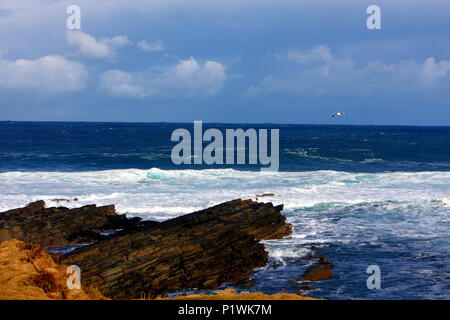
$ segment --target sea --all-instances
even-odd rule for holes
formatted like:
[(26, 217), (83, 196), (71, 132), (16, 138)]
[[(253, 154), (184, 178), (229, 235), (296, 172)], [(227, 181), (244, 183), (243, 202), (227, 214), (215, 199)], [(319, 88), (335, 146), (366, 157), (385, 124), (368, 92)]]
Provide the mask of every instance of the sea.
[[(71, 208), (94, 203), (98, 205), (115, 204), (119, 213), (151, 220), (161, 221), (237, 198), (249, 199), (265, 193), (274, 194), (258, 200), (284, 205), (283, 213), (293, 226), (293, 234), (285, 239), (264, 241), (270, 258), (267, 266), (255, 270), (253, 276), (255, 284), (252, 288), (236, 290), (296, 293), (302, 287), (298, 280), (308, 266), (304, 259), (313, 249), (333, 263), (333, 275), (330, 279), (311, 283), (312, 290), (304, 293), (313, 297), (331, 299), (450, 299), (450, 127), (259, 124), (203, 124), (204, 129), (280, 129), (280, 168), (278, 172), (261, 172), (259, 165), (174, 165), (170, 155), (176, 142), (171, 142), (171, 134), (175, 129), (184, 128), (193, 132), (193, 123), (105, 123), (83, 122), (0, 122), (0, 212), (25, 205), (32, 201), (43, 199), (50, 206), (64, 205)], [(375, 264), (380, 270), (380, 288), (370, 289), (366, 283), (371, 275), (366, 270)], [(75, 199), (79, 200), (60, 204), (55, 199)], [(235, 287), (229, 283), (222, 287)]]

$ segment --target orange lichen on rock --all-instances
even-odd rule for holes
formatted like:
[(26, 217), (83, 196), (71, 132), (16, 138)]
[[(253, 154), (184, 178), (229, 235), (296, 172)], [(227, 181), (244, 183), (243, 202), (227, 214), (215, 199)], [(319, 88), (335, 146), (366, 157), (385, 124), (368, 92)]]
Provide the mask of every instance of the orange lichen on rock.
[(49, 254), (41, 246), (26, 244), (21, 241), (14, 239), (0, 242), (0, 300), (50, 300), (54, 299), (61, 300), (89, 300), (106, 299), (97, 291), (93, 289), (73, 289), (69, 290), (67, 287), (67, 266), (57, 264)]
[(295, 294), (290, 294), (282, 293), (270, 295), (258, 292), (241, 293), (237, 293), (230, 289), (226, 289), (222, 291), (215, 294), (208, 295), (202, 294), (195, 294), (183, 296), (180, 296), (168, 299), (166, 300), (321, 300), (316, 298), (307, 297)]

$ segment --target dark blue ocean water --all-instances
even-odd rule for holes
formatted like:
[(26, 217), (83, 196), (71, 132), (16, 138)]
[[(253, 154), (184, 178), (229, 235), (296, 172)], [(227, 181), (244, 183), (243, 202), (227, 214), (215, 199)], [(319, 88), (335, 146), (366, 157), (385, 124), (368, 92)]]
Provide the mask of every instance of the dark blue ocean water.
[[(136, 168), (145, 169), (155, 167), (163, 169), (180, 169), (170, 161), (170, 152), (175, 143), (170, 141), (171, 132), (177, 128), (185, 128), (193, 132), (193, 124), (137, 123), (75, 123), (53, 122), (0, 122), (0, 172), (16, 170), (81, 171)], [(313, 125), (292, 125), (204, 124), (204, 130), (213, 127), (222, 130), (232, 128), (280, 129), (280, 171), (289, 171), (333, 170), (355, 172), (412, 171), (450, 171), (450, 127), (349, 126)], [(251, 170), (259, 170), (259, 166), (251, 165), (235, 165), (234, 169)], [(190, 167), (196, 169), (211, 167), (197, 165)]]
[[(171, 162), (170, 154), (175, 142), (170, 141), (171, 132), (179, 127), (193, 131), (193, 124), (64, 123), (0, 122), (0, 211), (24, 205), (33, 200), (44, 199), (49, 206), (59, 205), (51, 199), (63, 198), (80, 199), (73, 206), (95, 203), (99, 205), (115, 204), (118, 212), (147, 219), (163, 220), (236, 198), (251, 198), (263, 193), (275, 193), (272, 197), (258, 199), (284, 205), (284, 214), (295, 230), (289, 238), (265, 242), (270, 258), (269, 265), (255, 271), (256, 285), (251, 289), (270, 293), (298, 291), (303, 285), (299, 279), (307, 266), (304, 257), (314, 247), (334, 264), (334, 275), (331, 279), (310, 284), (315, 290), (308, 292), (311, 296), (335, 299), (450, 299), (450, 127), (338, 126), (298, 125), (244, 125), (204, 124), (204, 130), (212, 127), (222, 129), (231, 128), (280, 129), (280, 172), (260, 173), (258, 165), (210, 166), (203, 165), (177, 166)], [(375, 264), (381, 269), (381, 290), (368, 290), (366, 268)]]

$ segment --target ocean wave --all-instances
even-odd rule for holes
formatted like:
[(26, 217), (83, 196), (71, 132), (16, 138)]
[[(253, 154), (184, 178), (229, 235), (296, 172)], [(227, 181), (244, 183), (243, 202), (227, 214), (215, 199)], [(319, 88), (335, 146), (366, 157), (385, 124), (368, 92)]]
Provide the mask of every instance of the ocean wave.
[(371, 203), (387, 201), (440, 201), (441, 205), (449, 205), (448, 195), (450, 191), (450, 172), (397, 172), (370, 174), (362, 174), (328, 170), (301, 172), (271, 172), (241, 171), (233, 169), (177, 170), (167, 170), (154, 168), (147, 170), (133, 169), (84, 172), (12, 172), (0, 173), (0, 210), (5, 210), (21, 206), (35, 199), (43, 199), (48, 201), (48, 205), (56, 205), (51, 200), (60, 198), (79, 199), (78, 203), (66, 203), (67, 206), (94, 203), (101, 205), (115, 203), (120, 213), (150, 214), (154, 217), (159, 212), (177, 215), (235, 198), (256, 198), (257, 194), (274, 193), (272, 197), (260, 197), (259, 201), (270, 201), (276, 204), (284, 204), (286, 210), (295, 211), (306, 207), (319, 208), (326, 203), (351, 205), (357, 203)]
[(385, 162), (385, 160), (380, 158), (367, 158), (362, 161), (364, 163), (380, 163)]
[(287, 154), (297, 156), (301, 158), (306, 158), (325, 161), (329, 161), (340, 162), (345, 163), (354, 162), (354, 160), (335, 157), (329, 157), (317, 154), (318, 150), (318, 148), (308, 148), (308, 150), (301, 148), (296, 148), (292, 149), (286, 149), (282, 150), (282, 154)]

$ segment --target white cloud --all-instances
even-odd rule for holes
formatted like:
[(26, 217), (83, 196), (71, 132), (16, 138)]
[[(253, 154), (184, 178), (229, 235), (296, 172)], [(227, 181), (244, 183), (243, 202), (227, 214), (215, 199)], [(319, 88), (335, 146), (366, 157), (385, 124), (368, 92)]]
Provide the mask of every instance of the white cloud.
[(421, 69), (423, 77), (425, 78), (427, 82), (429, 82), (433, 83), (438, 80), (443, 78), (446, 77), (450, 70), (450, 61), (443, 60), (437, 63), (435, 61), (434, 57), (429, 57), (431, 58), (426, 59), (424, 63), (422, 64)]
[(110, 39), (109, 38), (105, 38), (101, 40), (102, 42), (107, 44), (113, 47), (121, 47), (126, 45), (130, 45), (134, 44), (125, 36), (121, 35), (117, 36), (116, 36)]
[(84, 66), (78, 62), (68, 60), (61, 56), (45, 56), (35, 60), (31, 60), (21, 59), (13, 61), (5, 59), (0, 59), (0, 88), (17, 89), (36, 89), (55, 93), (77, 91), (83, 88), (87, 79), (87, 73)]
[(276, 56), (278, 59), (295, 62), (300, 64), (321, 63), (325, 63), (329, 62), (333, 60), (333, 56), (328, 46), (319, 45), (309, 50), (304, 52), (296, 49), (289, 49), (286, 54), (277, 54)]
[(424, 93), (450, 85), (450, 61), (444, 60), (437, 62), (431, 57), (422, 62), (417, 62), (413, 60), (405, 60), (389, 64), (378, 60), (369, 62), (364, 65), (358, 65), (350, 58), (339, 58), (333, 55), (327, 46), (319, 46), (306, 51), (290, 50), (283, 54), (278, 54), (274, 56), (280, 61), (290, 63), (289, 72), (267, 75), (256, 85), (251, 85), (242, 95), (246, 97), (253, 97), (265, 93), (275, 92), (282, 93), (289, 93), (305, 95), (341, 94), (350, 95), (364, 95), (406, 93)]
[(104, 38), (97, 40), (91, 35), (82, 31), (78, 30), (72, 30), (66, 32), (67, 43), (71, 46), (75, 48), (75, 55), (80, 56), (90, 57), (107, 58), (112, 58), (116, 56), (116, 48), (124, 46), (133, 43), (128, 40), (126, 36), (118, 36), (111, 38)]
[(137, 79), (139, 76), (119, 70), (110, 70), (101, 75), (101, 84), (103, 88), (107, 90), (108, 93), (114, 96), (122, 96), (127, 97), (142, 98), (149, 95), (153, 93), (150, 88), (146, 90), (142, 85), (141, 81)]
[(137, 43), (137, 47), (142, 50), (145, 51), (150, 52), (154, 52), (163, 51), (165, 47), (164, 43), (163, 42), (159, 40), (155, 42), (152, 43), (145, 40), (142, 40)]
[(220, 63), (213, 61), (207, 61), (202, 65), (198, 63), (192, 56), (190, 59), (181, 61), (167, 71), (163, 72), (151, 72), (153, 71), (129, 73), (119, 70), (110, 70), (100, 76), (101, 85), (110, 95), (137, 98), (141, 98), (155, 95), (169, 97), (179, 96), (208, 95), (213, 95), (219, 91), (222, 87), (227, 78), (225, 66)]

